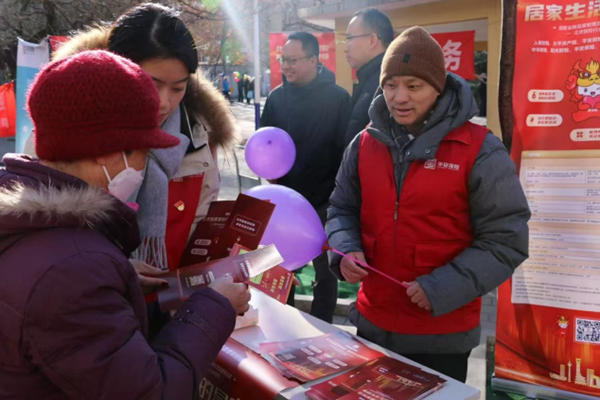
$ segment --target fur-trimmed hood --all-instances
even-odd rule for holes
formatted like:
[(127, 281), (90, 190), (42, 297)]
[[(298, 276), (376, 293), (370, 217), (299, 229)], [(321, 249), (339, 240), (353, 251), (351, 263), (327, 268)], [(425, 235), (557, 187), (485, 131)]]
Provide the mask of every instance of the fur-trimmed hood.
[(97, 231), (105, 236), (123, 250), (131, 251), (139, 245), (139, 235), (136, 219), (136, 213), (123, 203), (100, 188), (90, 186), (76, 178), (44, 166), (37, 161), (21, 155), (6, 155), (4, 161), (7, 165), (7, 170), (0, 170), (0, 255), (7, 244), (21, 236), (40, 230), (59, 228), (89, 229)]
[[(184, 103), (188, 111), (197, 122), (202, 122), (208, 130), (210, 148), (222, 147), (227, 149), (240, 142), (240, 136), (234, 117), (229, 108), (227, 101), (209, 80), (205, 78), (202, 72), (197, 73), (192, 75), (188, 83)], [(61, 59), (82, 51), (108, 48), (108, 40), (110, 33), (110, 27), (100, 26), (94, 26), (73, 36), (56, 51), (52, 57), (53, 61)]]
[(43, 185), (38, 187), (26, 186), (19, 182), (9, 187), (0, 188), (0, 220), (2, 224), (0, 228), (0, 237), (5, 232), (18, 233), (29, 230), (60, 226), (81, 228), (86, 227), (92, 228), (97, 225), (110, 222), (110, 215), (116, 211), (114, 198), (99, 189), (90, 186), (78, 187), (68, 186), (64, 188), (59, 188), (52, 185), (48, 186)]

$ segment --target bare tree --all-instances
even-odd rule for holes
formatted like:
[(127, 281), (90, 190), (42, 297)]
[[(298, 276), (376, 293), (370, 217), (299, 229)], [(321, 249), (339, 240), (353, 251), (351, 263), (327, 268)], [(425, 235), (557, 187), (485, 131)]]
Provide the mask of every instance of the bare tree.
[(16, 50), (18, 37), (28, 41), (37, 43), (49, 35), (66, 35), (75, 30), (82, 29), (85, 25), (113, 20), (128, 8), (141, 2), (136, 0), (43, 0), (39, 1), (29, 0), (5, 0), (0, 5), (0, 54), (0, 68), (8, 68), (10, 76), (14, 76), (16, 64)]
[[(326, 31), (327, 29), (302, 20), (297, 16), (300, 8), (337, 2), (341, 0), (260, 0), (258, 10), (254, 10), (254, 0), (228, 0), (235, 8), (237, 15), (234, 22), (232, 16), (224, 12), (223, 0), (154, 0), (154, 2), (165, 4), (181, 10), (181, 18), (189, 27), (195, 37), (201, 61), (205, 61), (212, 65), (222, 64), (225, 69), (227, 59), (234, 63), (243, 62), (247, 58), (243, 53), (252, 56), (252, 49), (243, 47), (240, 35), (251, 38), (253, 34), (253, 17), (256, 12), (260, 13), (261, 30), (261, 65), (268, 65), (269, 61), (268, 39), (274, 25), (281, 31)], [(1, 0), (0, 5), (0, 72), (7, 69), (9, 77), (15, 77), (17, 38), (36, 43), (50, 35), (63, 36), (97, 23), (110, 23), (128, 9), (144, 2), (143, 0)]]
[[(36, 43), (50, 35), (64, 36), (93, 24), (112, 22), (128, 9), (144, 2), (140, 0), (4, 0), (0, 4), (0, 48), (0, 70), (7, 68), (11, 77), (15, 77), (17, 38)], [(218, 23), (222, 23), (225, 18), (219, 7), (212, 9), (204, 6), (201, 2), (192, 0), (164, 0), (153, 2), (165, 4), (182, 10), (182, 19), (188, 23), (194, 24), (203, 21)]]

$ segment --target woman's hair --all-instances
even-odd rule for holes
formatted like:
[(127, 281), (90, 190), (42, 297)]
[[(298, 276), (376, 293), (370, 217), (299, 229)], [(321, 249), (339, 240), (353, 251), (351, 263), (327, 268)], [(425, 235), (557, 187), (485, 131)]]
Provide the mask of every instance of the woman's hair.
[(195, 73), (198, 67), (198, 57), (194, 40), (191, 33), (179, 18), (179, 13), (171, 8), (159, 4), (145, 3), (127, 11), (117, 20), (112, 27), (108, 42), (108, 49), (113, 52), (129, 59), (138, 64), (146, 60), (157, 58), (163, 59), (174, 58), (182, 61), (188, 70), (190, 74)]

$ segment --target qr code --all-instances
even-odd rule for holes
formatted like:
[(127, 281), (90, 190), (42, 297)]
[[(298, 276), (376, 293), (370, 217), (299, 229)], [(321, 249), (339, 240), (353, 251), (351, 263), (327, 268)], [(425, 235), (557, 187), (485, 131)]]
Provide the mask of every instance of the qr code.
[(594, 320), (582, 319), (576, 318), (576, 342), (582, 342), (589, 343), (600, 344), (600, 321)]

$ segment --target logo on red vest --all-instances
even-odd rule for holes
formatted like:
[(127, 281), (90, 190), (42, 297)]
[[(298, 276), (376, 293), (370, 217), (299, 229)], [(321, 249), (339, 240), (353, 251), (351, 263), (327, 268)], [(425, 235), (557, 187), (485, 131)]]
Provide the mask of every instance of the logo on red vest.
[(436, 159), (432, 159), (430, 160), (426, 160), (424, 164), (424, 168), (427, 169), (433, 170), (436, 169), (437, 160)]
[(458, 164), (450, 163), (439, 161), (436, 159), (432, 159), (430, 160), (426, 160), (424, 164), (424, 168), (427, 169), (431, 170), (440, 169), (445, 169), (455, 171), (459, 171), (460, 169), (460, 165)]

